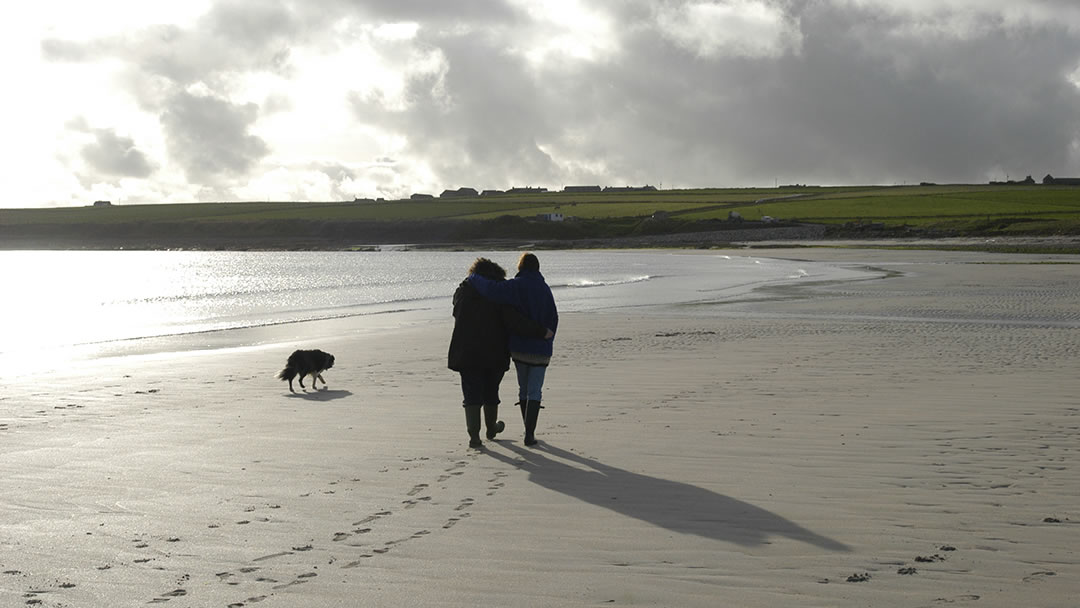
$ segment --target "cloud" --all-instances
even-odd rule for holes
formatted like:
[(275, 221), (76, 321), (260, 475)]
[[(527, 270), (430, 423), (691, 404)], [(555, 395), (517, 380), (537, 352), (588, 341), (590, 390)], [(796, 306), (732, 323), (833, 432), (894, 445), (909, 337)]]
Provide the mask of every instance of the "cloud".
[(258, 107), (254, 104), (237, 105), (216, 97), (180, 92), (170, 98), (161, 116), (161, 120), (170, 156), (180, 164), (189, 179), (197, 183), (206, 182), (214, 185), (222, 178), (244, 175), (271, 151), (264, 140), (248, 133), (258, 116)]
[[(1080, 7), (1070, 0), (665, 0), (543, 1), (341, 0), (223, 0), (183, 23), (153, 25), (79, 39), (55, 36), (40, 43), (41, 56), (54, 63), (105, 64), (128, 96), (137, 101), (139, 129), (126, 127), (115, 110), (105, 118), (77, 105), (72, 111), (110, 129), (80, 142), (75, 156), (100, 174), (127, 175), (202, 197), (391, 197), (464, 186), (483, 188), (584, 183), (680, 186), (767, 185), (779, 182), (860, 183), (972, 181), (1028, 174), (1080, 174)], [(180, 188), (163, 175), (188, 180)]]
[(107, 176), (141, 178), (146, 178), (154, 172), (154, 167), (143, 152), (136, 147), (133, 139), (117, 135), (115, 131), (108, 129), (98, 129), (94, 131), (95, 141), (84, 146), (81, 151), (81, 157), (93, 171)]
[(662, 36), (673, 41), (677, 45), (701, 57), (741, 56), (746, 57), (775, 57), (798, 49), (801, 43), (801, 34), (797, 23), (780, 7), (761, 0), (726, 0), (722, 1), (695, 1), (682, 4), (661, 4), (656, 15), (657, 26)]

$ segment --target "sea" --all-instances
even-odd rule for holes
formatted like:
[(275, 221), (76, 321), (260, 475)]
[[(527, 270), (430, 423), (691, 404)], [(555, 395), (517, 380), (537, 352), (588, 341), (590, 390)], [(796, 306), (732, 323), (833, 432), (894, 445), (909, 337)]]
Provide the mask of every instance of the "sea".
[[(376, 321), (382, 327), (397, 320), (419, 322), (449, 319), (452, 295), (476, 257), (491, 258), (513, 276), (519, 253), (511, 251), (433, 252), (391, 248), (377, 251), (291, 252), (109, 251), (0, 251), (5, 287), (1, 303), (4, 327), (0, 335), (0, 361), (24, 360), (43, 350), (80, 348), (85, 352), (117, 352), (116, 346), (155, 338), (213, 333), (227, 337), (217, 343), (230, 344), (227, 332), (325, 319), (354, 319), (357, 328)], [(738, 300), (765, 286), (810, 281), (855, 279), (867, 275), (860, 269), (827, 264), (706, 252), (708, 251), (537, 251), (543, 273), (562, 313), (621, 309), (662, 308)]]

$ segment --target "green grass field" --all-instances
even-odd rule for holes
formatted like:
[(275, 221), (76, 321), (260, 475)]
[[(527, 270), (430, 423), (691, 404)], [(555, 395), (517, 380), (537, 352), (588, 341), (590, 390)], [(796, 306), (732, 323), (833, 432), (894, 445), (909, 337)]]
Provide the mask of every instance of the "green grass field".
[(758, 220), (767, 215), (782, 220), (837, 225), (870, 223), (892, 227), (904, 226), (962, 231), (994, 225), (1002, 233), (1080, 232), (1080, 187), (959, 185), (952, 186), (836, 187), (665, 190), (650, 192), (568, 193), (557, 192), (466, 198), (362, 202), (291, 203), (287, 202), (209, 203), (27, 209), (0, 209), (0, 227), (11, 229), (21, 226), (175, 224), (268, 223), (284, 221), (346, 222), (395, 222), (453, 220), (488, 220), (504, 216), (530, 217), (555, 212), (574, 218), (597, 222), (643, 220), (662, 210), (673, 223), (687, 224), (703, 220), (724, 220), (734, 210), (747, 220)]

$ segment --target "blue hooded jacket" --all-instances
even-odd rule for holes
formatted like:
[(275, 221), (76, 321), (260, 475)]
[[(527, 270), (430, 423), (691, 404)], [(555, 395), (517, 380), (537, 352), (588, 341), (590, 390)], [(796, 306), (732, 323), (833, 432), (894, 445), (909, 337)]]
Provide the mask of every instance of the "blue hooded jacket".
[[(552, 293), (540, 271), (522, 270), (513, 279), (502, 281), (494, 281), (475, 274), (469, 276), (467, 281), (484, 296), (494, 301), (514, 306), (526, 316), (543, 326), (557, 333), (558, 319), (557, 309)], [(510, 351), (550, 357), (553, 351), (553, 339), (533, 338), (512, 334), (509, 338)]]

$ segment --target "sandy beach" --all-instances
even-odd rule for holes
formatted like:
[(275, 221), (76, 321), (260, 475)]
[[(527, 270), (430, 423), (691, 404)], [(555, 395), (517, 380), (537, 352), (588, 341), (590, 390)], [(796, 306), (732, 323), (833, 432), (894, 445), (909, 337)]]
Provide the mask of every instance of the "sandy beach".
[[(681, 310), (570, 313), (563, 315), (534, 448), (524, 447), (511, 376), (502, 385), (507, 432), (481, 450), (468, 450), (458, 377), (444, 366), (452, 319), (437, 322), (356, 332), (347, 319), (271, 327), (258, 347), (197, 349), (206, 336), (190, 337), (170, 352), (93, 360), (43, 374), (3, 378), (0, 406), (0, 606), (84, 607), (397, 606), (869, 606), (1076, 607), (1080, 586), (1080, 259), (1068, 256), (799, 248), (751, 253), (879, 268), (870, 280), (764, 289), (751, 301)], [(293, 348), (326, 349), (338, 358), (325, 391), (292, 394), (274, 377)]]

